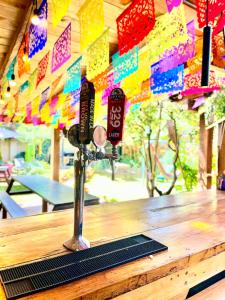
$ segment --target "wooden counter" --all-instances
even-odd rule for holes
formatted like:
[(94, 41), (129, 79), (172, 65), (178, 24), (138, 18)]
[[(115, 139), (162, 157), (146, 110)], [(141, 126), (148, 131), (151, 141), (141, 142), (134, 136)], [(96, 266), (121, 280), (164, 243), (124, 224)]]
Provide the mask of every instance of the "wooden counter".
[[(103, 243), (131, 235), (143, 233), (159, 241), (168, 246), (169, 250), (153, 256), (153, 258), (147, 257), (125, 265), (111, 269), (72, 283), (27, 297), (22, 299), (66, 300), (71, 299), (107, 299), (115, 297), (119, 300), (136, 299), (155, 299), (159, 300), (180, 299), (185, 299), (189, 289), (193, 286), (218, 273), (225, 270), (225, 192), (205, 191), (204, 192), (188, 193), (158, 198), (102, 205), (90, 207), (85, 207), (85, 237), (91, 241), (93, 245)], [(68, 210), (59, 212), (45, 214), (18, 219), (0, 220), (0, 268), (37, 259), (59, 254), (66, 253), (62, 245), (64, 241), (71, 237), (72, 231), (73, 210)], [(5, 299), (4, 292), (0, 286), (0, 300)]]

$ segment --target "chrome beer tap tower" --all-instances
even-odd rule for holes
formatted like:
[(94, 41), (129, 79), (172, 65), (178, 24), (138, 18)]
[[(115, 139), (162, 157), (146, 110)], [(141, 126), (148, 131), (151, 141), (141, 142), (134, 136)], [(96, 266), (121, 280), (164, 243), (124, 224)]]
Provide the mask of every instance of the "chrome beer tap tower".
[[(108, 111), (107, 130), (101, 126), (97, 126), (93, 129), (94, 117), (94, 106), (95, 92), (93, 83), (86, 81), (81, 85), (80, 102), (80, 123), (72, 126), (68, 131), (67, 134), (68, 139), (71, 144), (79, 149), (77, 156), (74, 162), (75, 185), (74, 194), (74, 215), (73, 234), (72, 238), (65, 242), (64, 245), (68, 250), (77, 251), (89, 248), (91, 243), (83, 237), (83, 220), (84, 198), (84, 193), (85, 171), (87, 164), (91, 161), (93, 161), (105, 159), (116, 160), (118, 157), (116, 146), (122, 139), (124, 119), (125, 103), (125, 95), (122, 89), (118, 88), (113, 89), (108, 99)], [(107, 140), (112, 144), (112, 154), (106, 154), (103, 150)], [(91, 142), (95, 145), (96, 149), (95, 151), (89, 150), (87, 146)]]

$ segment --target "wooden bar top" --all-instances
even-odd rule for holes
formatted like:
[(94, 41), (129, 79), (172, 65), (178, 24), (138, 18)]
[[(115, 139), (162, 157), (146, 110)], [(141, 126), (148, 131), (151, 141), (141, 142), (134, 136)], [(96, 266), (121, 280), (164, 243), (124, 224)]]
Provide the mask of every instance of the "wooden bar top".
[[(156, 198), (117, 203), (104, 204), (97, 206), (85, 207), (84, 236), (94, 245), (133, 235), (142, 233), (168, 246), (168, 251), (138, 260), (88, 277), (84, 279), (27, 297), (23, 299), (70, 299), (109, 299), (115, 297), (119, 299), (154, 299), (161, 300), (174, 299), (175, 291), (181, 296), (175, 299), (184, 299), (190, 287), (220, 272), (225, 270), (225, 192), (219, 191), (201, 191), (203, 192), (184, 193)], [(62, 245), (64, 241), (72, 236), (73, 209), (16, 219), (0, 220), (0, 268), (57, 255), (67, 252)], [(0, 300), (6, 299), (2, 287), (0, 287)]]

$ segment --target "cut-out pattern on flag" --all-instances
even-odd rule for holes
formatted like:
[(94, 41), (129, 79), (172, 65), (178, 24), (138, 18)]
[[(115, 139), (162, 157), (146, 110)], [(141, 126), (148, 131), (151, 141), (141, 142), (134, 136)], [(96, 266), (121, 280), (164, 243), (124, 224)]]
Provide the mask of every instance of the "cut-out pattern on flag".
[(136, 71), (137, 71), (138, 67), (138, 47), (136, 46), (128, 52), (121, 56), (120, 57), (118, 52), (113, 55), (112, 58), (112, 63), (114, 71), (114, 82), (115, 84), (119, 82), (123, 79), (125, 78)]
[(25, 124), (31, 124), (32, 122), (32, 118), (31, 114), (32, 110), (31, 102), (30, 102), (26, 104), (26, 117), (24, 121)]
[(224, 29), (225, 25), (225, 9), (221, 14), (221, 15), (218, 20), (216, 24), (214, 26), (213, 31), (213, 35), (217, 35), (219, 33)]
[(34, 126), (38, 126), (38, 125), (42, 124), (40, 118), (37, 116), (32, 116), (32, 123)]
[(28, 82), (29, 80), (29, 88), (28, 93), (29, 97), (31, 96), (36, 87), (37, 81), (38, 69), (36, 68), (30, 76)]
[(110, 95), (111, 91), (115, 88), (119, 88), (120, 86), (120, 82), (116, 83), (116, 84), (114, 83), (115, 79), (114, 80), (115, 73), (113, 72), (109, 74), (108, 74), (107, 78), (108, 84), (108, 88), (103, 91), (102, 98), (102, 105), (106, 105), (108, 102), (108, 98)]
[(181, 4), (182, 0), (166, 0), (166, 2), (169, 14), (173, 9), (175, 7), (177, 7)]
[(133, 96), (139, 94), (137, 93), (141, 93), (141, 85), (142, 83), (138, 81), (139, 82), (135, 82), (133, 79), (133, 77), (131, 77), (133, 74), (132, 75), (127, 77), (121, 84), (121, 88), (122, 88), (126, 96), (129, 98)]
[(141, 107), (142, 103), (134, 103), (136, 104), (132, 104), (131, 107), (131, 112), (135, 112), (137, 110)]
[(53, 51), (52, 54), (52, 73), (56, 71), (61, 66), (71, 57), (71, 23), (69, 23), (69, 24), (59, 38), (54, 45)]
[(48, 99), (48, 95), (50, 88), (49, 86), (47, 89), (46, 89), (42, 92), (39, 106), (39, 111), (41, 111), (43, 107), (44, 106)]
[(10, 80), (11, 80), (12, 75), (15, 74), (14, 71), (15, 66), (17, 59), (15, 56), (14, 58), (10, 65), (8, 69), (8, 71), (6, 75), (7, 79)]
[(7, 116), (10, 120), (9, 121), (10, 123), (12, 116), (13, 118), (14, 112), (14, 101), (12, 101), (10, 100), (7, 105), (7, 108), (6, 112)]
[[(1, 90), (3, 97), (5, 98), (5, 94), (7, 90), (8, 85), (8, 81), (6, 77), (3, 77), (2, 80), (1, 84), (2, 82)], [(5, 99), (4, 99), (6, 102), (7, 99), (8, 98)]]
[(70, 104), (72, 107), (76, 105), (78, 102), (79, 104), (80, 98), (80, 89), (81, 88), (77, 89), (72, 92), (71, 93), (71, 100)]
[[(209, 22), (214, 21), (225, 9), (225, 1), (223, 0), (209, 0), (209, 4), (208, 19)], [(197, 14), (199, 26), (201, 28), (205, 26), (206, 24), (206, 22), (207, 0), (197, 0), (196, 3)]]
[(194, 74), (200, 70), (201, 70), (202, 64), (202, 55), (203, 43), (203, 39), (201, 38), (196, 41), (195, 48), (196, 53), (195, 56), (187, 61), (187, 65), (191, 74)]
[[(179, 91), (183, 90), (184, 84), (184, 65), (180, 65), (180, 66), (174, 68), (166, 72), (160, 73), (158, 71), (152, 71), (152, 74), (150, 81), (151, 85), (151, 89), (153, 92), (153, 94), (157, 94), (164, 93)], [(152, 70), (153, 70), (154, 66), (153, 65)]]
[(92, 79), (106, 70), (106, 69), (109, 65), (109, 30), (107, 29), (87, 50), (87, 76), (88, 80)]
[(60, 75), (52, 82), (51, 87), (51, 96), (53, 96), (62, 78), (63, 74)]
[[(184, 85), (185, 90), (186, 90), (193, 87), (201, 87), (201, 72), (199, 72), (195, 74), (189, 74), (185, 76)], [(216, 86), (217, 84), (215, 73), (214, 71), (210, 71), (209, 82), (209, 87)]]
[(121, 84), (121, 87), (124, 91), (127, 97), (130, 97), (137, 94), (141, 92), (141, 90), (142, 82), (150, 78), (150, 67), (149, 54), (149, 50), (142, 52), (139, 57), (138, 66), (138, 70), (132, 74), (125, 78)]
[(82, 56), (80, 56), (67, 70), (67, 77), (63, 92), (65, 94), (73, 91), (81, 87), (81, 64)]
[(52, 119), (51, 120), (51, 127), (54, 128), (58, 128), (58, 122), (60, 115), (61, 114), (56, 113), (58, 114), (53, 115)]
[(13, 95), (15, 105), (14, 103), (15, 110), (15, 113), (17, 113), (19, 106), (19, 92), (17, 92), (17, 93)]
[[(28, 33), (26, 33), (25, 36), (24, 36), (19, 49), (17, 57), (18, 69), (18, 74), (19, 78), (24, 74), (29, 72), (30, 70), (30, 63), (29, 59), (24, 60), (23, 58), (25, 53), (24, 54), (24, 50), (26, 50), (26, 54), (28, 54)], [(28, 56), (27, 57), (28, 59)]]
[(223, 35), (219, 35), (213, 36), (213, 41), (212, 45), (213, 53), (213, 65), (214, 65), (221, 68), (225, 68), (225, 48)]
[(120, 16), (116, 20), (117, 24), (118, 42), (118, 46), (120, 55), (121, 55), (127, 52), (135, 46), (139, 44), (149, 33), (153, 28), (155, 24), (155, 19), (154, 0), (134, 0), (127, 9), (124, 10)]
[(51, 116), (56, 114), (57, 110), (56, 111), (56, 107), (58, 100), (58, 96), (53, 96), (55, 97), (52, 97), (49, 104), (50, 108), (50, 114)]
[(29, 58), (33, 57), (33, 56), (45, 47), (47, 40), (47, 27), (48, 9), (48, 5), (47, 0), (43, 0), (39, 8), (38, 9), (38, 13), (40, 21), (39, 25), (35, 25), (31, 23), (29, 29)]
[(103, 0), (86, 0), (85, 2), (80, 9), (77, 15), (78, 15), (80, 24), (80, 50), (82, 51), (85, 49), (93, 42), (99, 37), (104, 30), (104, 11)]
[(102, 92), (99, 92), (95, 94), (95, 99), (94, 116), (94, 125), (100, 125), (105, 126), (106, 124), (105, 118), (107, 115), (107, 106), (103, 106), (102, 103)]
[(39, 109), (40, 101), (40, 97), (38, 96), (34, 98), (32, 102), (32, 110), (31, 114), (32, 116), (39, 115)]
[(21, 85), (19, 90), (20, 94), (23, 93), (27, 88), (28, 90), (29, 84), (29, 83), (30, 82), (26, 81)]
[(220, 89), (219, 85), (217, 81), (216, 76), (214, 71), (210, 71), (209, 82), (209, 86), (207, 87), (201, 87), (201, 72), (199, 72), (195, 74), (189, 74), (185, 76), (184, 83), (184, 90), (182, 93), (183, 96), (186, 96), (191, 94), (195, 94), (207, 92), (211, 92), (211, 91)]
[(195, 54), (195, 32), (194, 21), (192, 21), (187, 24), (188, 39), (186, 43), (181, 43), (176, 47), (172, 47), (172, 48), (165, 51), (160, 57), (160, 68), (161, 72), (165, 72), (181, 64), (184, 64), (189, 59), (193, 58)]
[(129, 101), (132, 103), (130, 104), (138, 103), (146, 101), (150, 101), (152, 97), (152, 93), (151, 93), (149, 84), (149, 80), (146, 81), (142, 83), (142, 84), (140, 93), (137, 94), (129, 98)]
[(42, 59), (38, 64), (38, 73), (36, 86), (38, 86), (40, 82), (44, 79), (47, 71), (49, 59), (49, 51)]
[(66, 14), (72, 1), (73, 0), (52, 0), (52, 22), (54, 27), (56, 27), (62, 19)]
[(94, 125), (98, 124), (99, 126), (98, 122), (99, 124), (99, 119), (101, 119), (101, 108), (105, 106), (102, 106), (101, 101), (102, 94), (103, 93), (99, 92), (95, 94), (95, 98), (94, 113)]
[(107, 88), (108, 87), (108, 83), (107, 76), (108, 71), (106, 69), (106, 71), (102, 73), (96, 77), (92, 80), (92, 81), (94, 85), (96, 93), (97, 92), (101, 91)]
[(171, 13), (167, 13), (157, 18), (154, 29), (150, 33), (146, 38), (150, 51), (150, 58), (154, 61), (158, 56), (163, 54), (166, 50), (179, 45), (179, 43), (184, 43), (188, 40), (186, 20), (185, 17), (184, 8), (183, 4), (178, 7), (173, 9)]
[(46, 101), (42, 107), (40, 111), (40, 117), (42, 122), (45, 122), (45, 124), (49, 124), (50, 122), (51, 117), (50, 114), (50, 110), (49, 103)]

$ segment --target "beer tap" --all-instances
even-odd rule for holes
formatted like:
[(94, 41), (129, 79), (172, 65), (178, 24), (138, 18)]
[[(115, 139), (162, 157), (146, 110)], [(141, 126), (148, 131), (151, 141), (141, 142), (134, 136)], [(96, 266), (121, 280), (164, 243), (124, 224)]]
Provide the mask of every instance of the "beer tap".
[[(68, 139), (71, 144), (79, 149), (77, 158), (74, 162), (75, 183), (74, 198), (74, 229), (72, 238), (64, 243), (64, 245), (68, 250), (76, 251), (89, 248), (90, 244), (83, 236), (83, 219), (84, 197), (84, 191), (85, 171), (87, 164), (91, 161), (95, 161), (105, 159), (114, 160), (118, 159), (118, 156), (116, 146), (122, 139), (124, 119), (125, 103), (125, 96), (122, 89), (118, 88), (112, 90), (108, 100), (108, 115), (107, 130), (102, 126), (97, 126), (93, 129), (94, 111), (94, 102), (95, 92), (93, 83), (86, 81), (81, 85), (80, 102), (80, 124), (74, 125), (68, 130), (67, 135)], [(108, 154), (103, 151), (105, 145), (107, 140), (112, 144), (112, 153)], [(96, 148), (96, 151), (90, 151), (87, 147), (92, 141)]]

